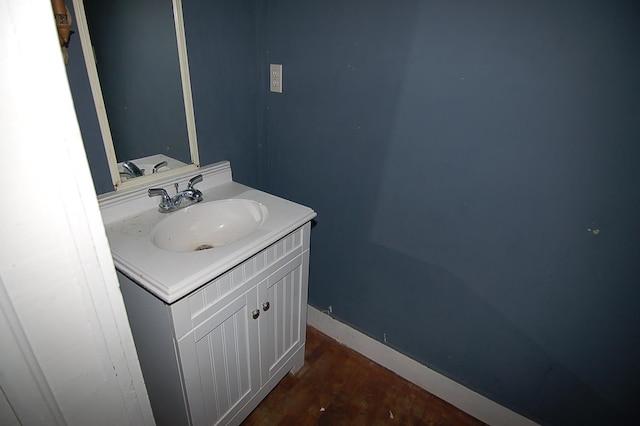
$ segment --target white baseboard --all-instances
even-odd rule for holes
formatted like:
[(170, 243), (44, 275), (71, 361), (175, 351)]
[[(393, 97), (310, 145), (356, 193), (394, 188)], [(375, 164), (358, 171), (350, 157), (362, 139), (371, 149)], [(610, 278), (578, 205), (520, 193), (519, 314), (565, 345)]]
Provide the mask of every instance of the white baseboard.
[(395, 373), (476, 418), (490, 425), (499, 426), (521, 426), (537, 425), (533, 421), (467, 388), (454, 381), (358, 331), (309, 305), (308, 310), (307, 323), (325, 334)]

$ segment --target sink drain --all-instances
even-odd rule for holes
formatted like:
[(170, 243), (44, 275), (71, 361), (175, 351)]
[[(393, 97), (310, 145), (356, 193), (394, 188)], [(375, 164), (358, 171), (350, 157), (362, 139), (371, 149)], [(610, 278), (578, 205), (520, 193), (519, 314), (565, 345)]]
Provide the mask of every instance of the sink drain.
[(203, 244), (197, 247), (196, 247), (194, 251), (200, 251), (209, 249), (214, 248), (214, 246), (207, 244)]

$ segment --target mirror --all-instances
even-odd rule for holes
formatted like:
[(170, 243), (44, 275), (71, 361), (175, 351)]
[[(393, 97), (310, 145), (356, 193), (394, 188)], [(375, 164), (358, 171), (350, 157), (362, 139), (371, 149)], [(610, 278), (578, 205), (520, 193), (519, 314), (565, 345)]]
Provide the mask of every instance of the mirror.
[(113, 184), (116, 189), (147, 184), (159, 178), (197, 168), (199, 163), (185, 39), (181, 0), (73, 0), (78, 30)]

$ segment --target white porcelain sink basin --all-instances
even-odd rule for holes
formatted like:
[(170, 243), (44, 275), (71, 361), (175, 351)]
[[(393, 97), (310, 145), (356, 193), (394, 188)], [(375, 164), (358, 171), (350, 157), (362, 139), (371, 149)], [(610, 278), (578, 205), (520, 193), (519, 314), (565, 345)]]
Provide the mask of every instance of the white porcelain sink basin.
[(242, 199), (230, 199), (226, 200), (207, 202), (190, 206), (172, 213), (155, 226), (151, 233), (152, 242), (158, 247), (165, 250), (177, 252), (189, 252), (215, 248), (241, 239), (251, 234), (260, 228), (267, 218), (268, 212), (264, 205), (255, 201)]

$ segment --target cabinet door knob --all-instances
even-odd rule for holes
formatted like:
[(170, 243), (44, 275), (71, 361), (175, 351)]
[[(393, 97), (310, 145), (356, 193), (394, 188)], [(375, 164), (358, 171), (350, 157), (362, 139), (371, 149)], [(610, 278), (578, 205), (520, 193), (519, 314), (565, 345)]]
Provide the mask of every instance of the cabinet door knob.
[(264, 311), (268, 311), (270, 307), (270, 305), (269, 301), (265, 301), (267, 302), (262, 303), (262, 307)]
[(252, 316), (253, 319), (257, 319), (259, 317), (260, 313), (259, 309), (256, 309), (251, 312)]

